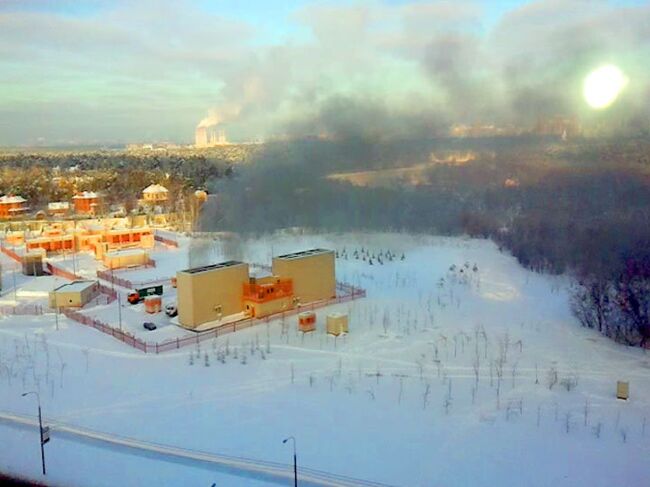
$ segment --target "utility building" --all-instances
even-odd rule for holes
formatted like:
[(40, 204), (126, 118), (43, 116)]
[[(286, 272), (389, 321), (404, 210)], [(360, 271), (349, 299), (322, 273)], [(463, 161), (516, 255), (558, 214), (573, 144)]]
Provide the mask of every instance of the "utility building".
[(272, 263), (272, 274), (283, 279), (291, 279), (293, 284), (294, 303), (298, 305), (332, 298), (336, 296), (335, 265), (335, 258), (334, 251), (322, 249), (313, 249), (274, 257)]
[(55, 289), (49, 293), (49, 306), (56, 309), (63, 307), (82, 307), (99, 293), (99, 285), (97, 281), (84, 280), (80, 280), (65, 284)]
[(249, 278), (249, 265), (238, 261), (228, 261), (222, 263), (189, 269), (177, 272), (178, 310), (179, 323), (186, 328), (194, 329), (205, 323), (219, 320), (230, 315), (244, 312), (243, 295), (244, 286), (250, 283)]

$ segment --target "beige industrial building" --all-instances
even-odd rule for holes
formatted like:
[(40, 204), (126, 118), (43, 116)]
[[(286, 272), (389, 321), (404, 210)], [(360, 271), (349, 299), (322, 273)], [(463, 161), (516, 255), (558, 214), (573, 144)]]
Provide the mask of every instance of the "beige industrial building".
[(294, 301), (296, 305), (333, 298), (336, 294), (335, 265), (335, 256), (333, 251), (322, 249), (314, 249), (275, 257), (272, 262), (272, 271), (273, 275), (279, 276), (283, 279), (291, 279), (293, 283), (293, 289)]
[(178, 310), (179, 323), (186, 328), (194, 329), (203, 324), (214, 321), (218, 321), (227, 316), (243, 312), (244, 308), (243, 299), (243, 293), (244, 285), (249, 284), (249, 265), (235, 260), (222, 263), (189, 269), (177, 272)]
[(55, 289), (49, 293), (49, 304), (50, 308), (75, 307), (82, 307), (92, 299), (99, 293), (99, 285), (97, 281), (85, 280), (80, 280), (67, 283)]

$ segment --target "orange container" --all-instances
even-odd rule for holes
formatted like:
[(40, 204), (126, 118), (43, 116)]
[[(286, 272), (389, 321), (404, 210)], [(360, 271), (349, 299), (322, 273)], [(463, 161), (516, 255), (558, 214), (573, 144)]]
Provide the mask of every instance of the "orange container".
[(298, 315), (298, 325), (299, 331), (306, 332), (310, 332), (316, 330), (316, 314), (313, 312), (303, 312)]
[(152, 314), (160, 312), (162, 308), (162, 300), (160, 296), (149, 296), (145, 298), (145, 311)]
[(174, 277), (171, 277), (171, 284), (173, 288), (176, 288), (177, 286), (177, 279), (174, 275)]

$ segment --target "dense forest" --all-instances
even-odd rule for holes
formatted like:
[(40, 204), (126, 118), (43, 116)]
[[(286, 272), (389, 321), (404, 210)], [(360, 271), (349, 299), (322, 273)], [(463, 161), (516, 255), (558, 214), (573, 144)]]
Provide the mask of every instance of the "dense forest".
[(206, 182), (231, 175), (233, 164), (244, 162), (250, 150), (235, 151), (231, 148), (227, 150), (160, 152), (91, 151), (87, 152), (45, 151), (28, 153), (16, 151), (0, 153), (0, 191), (4, 194), (21, 195), (29, 201), (32, 208), (39, 208), (52, 201), (70, 200), (74, 194), (80, 191), (102, 191), (109, 202), (122, 203), (132, 206), (143, 188), (152, 183), (162, 183), (170, 192), (172, 200), (187, 191), (205, 187)]

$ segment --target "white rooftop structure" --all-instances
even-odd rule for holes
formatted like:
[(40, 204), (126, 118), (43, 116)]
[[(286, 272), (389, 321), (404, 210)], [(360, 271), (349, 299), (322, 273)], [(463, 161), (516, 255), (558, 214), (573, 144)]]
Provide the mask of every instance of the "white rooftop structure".
[(23, 203), (28, 201), (21, 196), (9, 195), (5, 195), (1, 197), (0, 198), (0, 204), (19, 203)]
[(73, 199), (85, 199), (98, 198), (99, 194), (95, 192), (89, 191), (84, 191), (74, 196)]
[(151, 184), (143, 190), (143, 193), (148, 194), (159, 194), (168, 193), (168, 189), (163, 186), (159, 184)]
[(52, 202), (48, 203), (48, 209), (51, 210), (67, 210), (71, 207), (70, 206), (69, 202)]
[(98, 281), (86, 280), (77, 280), (79, 281), (74, 281), (70, 283), (63, 284), (63, 285), (55, 289), (55, 292), (80, 292), (85, 290), (95, 285)]

